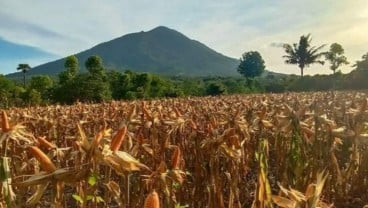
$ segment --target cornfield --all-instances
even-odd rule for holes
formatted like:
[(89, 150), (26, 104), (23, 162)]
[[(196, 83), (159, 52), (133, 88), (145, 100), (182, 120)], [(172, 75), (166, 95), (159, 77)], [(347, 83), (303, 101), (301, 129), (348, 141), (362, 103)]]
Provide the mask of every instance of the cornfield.
[(0, 138), (1, 149), (0, 171), (1, 189), (0, 202), (2, 207), (144, 207), (239, 208), (243, 207), (260, 208), (281, 207), (290, 208), (362, 207), (368, 203), (368, 121), (367, 94), (360, 92), (316, 92), (308, 93), (263, 94), (197, 98), (179, 98), (147, 101), (113, 102), (98, 104), (86, 104), (80, 103), (70, 106), (53, 106), (10, 109), (2, 112)]

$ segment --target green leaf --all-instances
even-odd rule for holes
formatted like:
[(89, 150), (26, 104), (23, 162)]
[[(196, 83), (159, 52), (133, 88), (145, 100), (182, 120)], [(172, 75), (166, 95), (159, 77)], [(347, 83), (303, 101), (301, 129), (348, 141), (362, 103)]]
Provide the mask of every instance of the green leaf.
[(81, 196), (77, 195), (78, 194), (73, 194), (72, 197), (78, 202), (82, 204), (84, 203), (84, 202)]
[(86, 201), (90, 201), (94, 199), (94, 196), (92, 195), (87, 195), (86, 197)]
[(100, 202), (104, 203), (104, 201), (102, 197), (101, 196), (97, 196), (96, 199), (97, 204), (98, 203), (102, 203)]
[(179, 183), (173, 182), (172, 187), (173, 185), (174, 190), (178, 190), (179, 189), (181, 185)]
[(180, 204), (176, 204), (175, 207), (176, 208), (189, 208), (189, 205), (185, 204), (187, 205), (182, 205), (179, 203)]
[(89, 185), (94, 186), (97, 182), (97, 176), (94, 174), (93, 174), (89, 176), (88, 180), (88, 184), (91, 184)]

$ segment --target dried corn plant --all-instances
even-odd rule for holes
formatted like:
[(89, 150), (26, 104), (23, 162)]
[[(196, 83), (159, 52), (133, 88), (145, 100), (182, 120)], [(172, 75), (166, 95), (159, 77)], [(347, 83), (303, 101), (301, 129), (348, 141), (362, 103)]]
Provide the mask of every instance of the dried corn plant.
[(362, 92), (343, 92), (325, 93), (315, 92), (260, 95), (242, 95), (196, 98), (186, 98), (93, 104), (78, 103), (70, 106), (53, 106), (10, 109), (1, 113), (0, 150), (1, 154), (0, 169), (1, 191), (0, 202), (3, 207), (184, 207), (234, 208), (249, 207), (259, 208), (268, 207), (362, 207), (368, 202), (367, 183), (368, 163), (368, 120), (367, 95)]

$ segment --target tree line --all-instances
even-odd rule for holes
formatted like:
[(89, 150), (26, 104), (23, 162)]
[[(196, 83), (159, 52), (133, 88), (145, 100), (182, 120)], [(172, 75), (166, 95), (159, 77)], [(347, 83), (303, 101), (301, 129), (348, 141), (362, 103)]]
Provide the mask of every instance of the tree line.
[(25, 106), (45, 104), (71, 104), (77, 102), (102, 102), (112, 100), (120, 100), (147, 99), (167, 97), (196, 96), (214, 95), (223, 94), (230, 92), (237, 93), (241, 93), (248, 92), (243, 78), (197, 78), (175, 77), (166, 77), (148, 73), (139, 73), (128, 70), (121, 72), (114, 70), (108, 70), (104, 67), (102, 59), (98, 56), (91, 56), (84, 63), (87, 73), (81, 73), (79, 67), (79, 61), (76, 56), (72, 55), (65, 59), (64, 70), (55, 77), (43, 75), (33, 76), (26, 81), (25, 75), (30, 68), (28, 64), (19, 64), (18, 69), (22, 71), (24, 76), (22, 83), (13, 80), (7, 79), (4, 75), (0, 75), (0, 108), (6, 108), (14, 106)]
[[(325, 45), (317, 46), (311, 46), (312, 39), (310, 34), (307, 35), (302, 35), (300, 38), (299, 43), (289, 44), (283, 44), (283, 48), (286, 54), (283, 56), (286, 64), (290, 64), (297, 65), (300, 69), (301, 77), (305, 76), (304, 75), (304, 69), (308, 67), (313, 64), (325, 64), (326, 61), (330, 63), (330, 68), (333, 72), (334, 75), (340, 66), (349, 64), (347, 58), (344, 54), (344, 49), (340, 44), (336, 43), (331, 44), (329, 51), (324, 52), (320, 52), (321, 49), (325, 47)], [(256, 77), (262, 74), (265, 68), (264, 61), (258, 51), (251, 51), (243, 54), (242, 58), (240, 60), (240, 64), (238, 68), (238, 72), (249, 79)], [(365, 59), (364, 55), (362, 59)], [(324, 56), (324, 60), (322, 60)]]
[[(260, 53), (256, 51), (245, 52), (241, 57), (238, 72), (244, 77), (168, 77), (147, 73), (139, 73), (128, 70), (122, 72), (105, 68), (102, 59), (98, 56), (91, 56), (84, 62), (87, 73), (81, 73), (79, 69), (79, 60), (73, 55), (66, 58), (63, 71), (55, 77), (41, 75), (31, 77), (26, 83), (26, 72), (32, 68), (27, 64), (19, 64), (16, 69), (24, 73), (22, 83), (8, 79), (0, 74), (0, 109), (15, 106), (24, 106), (44, 104), (71, 104), (77, 102), (100, 102), (112, 100), (125, 100), (188, 96), (199, 96), (264, 92), (271, 92), (275, 93), (289, 91), (319, 91), (335, 89), (340, 90), (346, 89), (357, 90), (368, 88), (368, 53), (362, 56), (362, 60), (357, 61), (353, 66), (354, 70), (348, 74), (343, 74), (338, 70), (340, 66), (349, 64), (345, 56), (343, 47), (337, 43), (331, 44), (329, 51), (325, 52), (320, 52), (325, 45), (319, 46), (311, 46), (311, 39), (310, 35), (300, 37), (299, 43), (282, 45), (287, 55), (283, 56), (286, 64), (293, 64), (299, 66), (301, 76), (291, 75), (265, 74), (265, 63)], [(318, 75), (312, 76), (304, 75), (304, 70), (312, 64), (323, 64), (328, 62), (333, 73), (329, 75)]]
[[(343, 75), (338, 69), (343, 65), (349, 64), (347, 58), (344, 54), (344, 49), (340, 44), (336, 43), (331, 44), (328, 51), (320, 52), (327, 45), (313, 46), (311, 44), (312, 39), (310, 34), (306, 35), (302, 35), (298, 43), (288, 44), (283, 44), (282, 47), (287, 55), (283, 56), (286, 64), (290, 64), (297, 65), (300, 70), (300, 77), (293, 75), (287, 77), (283, 77), (283, 79), (263, 80), (262, 86), (266, 92), (302, 91), (330, 90), (333, 89), (341, 90), (358, 89), (368, 89), (368, 79), (367, 75), (368, 65), (368, 53), (362, 56), (362, 60), (358, 61), (353, 65), (354, 69), (351, 73)], [(238, 68), (238, 72), (246, 78), (249, 86), (254, 82), (255, 78), (263, 74), (265, 70), (265, 63), (260, 53), (256, 51), (249, 51), (242, 55)], [(330, 65), (329, 68), (333, 71), (333, 75), (326, 75), (304, 76), (304, 70), (313, 64), (325, 64), (327, 61)]]

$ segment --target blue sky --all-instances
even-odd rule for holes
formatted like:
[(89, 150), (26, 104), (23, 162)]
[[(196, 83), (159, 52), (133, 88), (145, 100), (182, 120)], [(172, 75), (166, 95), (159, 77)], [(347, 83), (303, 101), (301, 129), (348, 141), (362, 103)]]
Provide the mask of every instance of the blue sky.
[[(226, 1), (210, 0), (158, 0), (154, 1), (142, 0), (131, 1), (119, 0), (107, 0), (103, 1), (89, 0), (74, 1), (70, 0), (57, 1), (35, 0), (31, 1), (11, 0), (1, 0), (0, 5), (0, 73), (13, 73), (18, 63), (26, 62), (34, 66), (90, 48), (96, 44), (110, 40), (128, 33), (146, 31), (161, 25), (167, 26), (203, 43), (219, 52), (231, 57), (238, 58), (246, 51), (256, 50), (260, 52), (264, 59), (268, 69), (278, 72), (287, 73), (299, 73), (298, 67), (285, 65), (282, 58), (283, 52), (282, 48), (276, 46), (280, 43), (296, 43), (301, 35), (311, 33), (314, 45), (340, 43), (344, 48), (349, 60), (352, 64), (368, 51), (368, 3), (364, 0), (257, 0), (230, 0)], [(304, 71), (308, 74), (322, 74), (331, 73), (327, 66), (312, 66)], [(342, 68), (343, 72), (350, 72), (351, 65)]]

